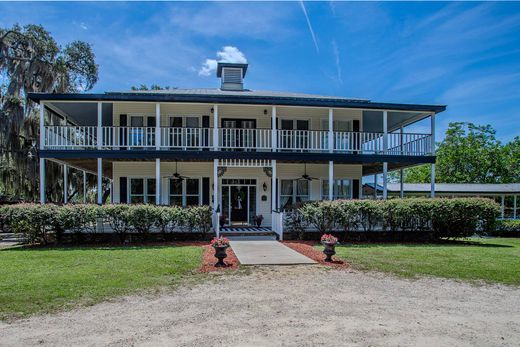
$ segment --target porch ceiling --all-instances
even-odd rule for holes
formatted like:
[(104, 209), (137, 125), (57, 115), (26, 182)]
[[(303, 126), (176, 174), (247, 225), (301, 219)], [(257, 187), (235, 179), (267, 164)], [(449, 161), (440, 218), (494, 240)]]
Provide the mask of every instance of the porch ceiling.
[[(66, 114), (69, 119), (74, 123), (80, 126), (92, 126), (97, 124), (97, 102), (87, 103), (61, 102), (54, 102), (49, 104), (49, 108), (54, 111), (61, 111), (61, 113)], [(111, 126), (112, 124), (113, 103), (102, 103), (102, 126)]]

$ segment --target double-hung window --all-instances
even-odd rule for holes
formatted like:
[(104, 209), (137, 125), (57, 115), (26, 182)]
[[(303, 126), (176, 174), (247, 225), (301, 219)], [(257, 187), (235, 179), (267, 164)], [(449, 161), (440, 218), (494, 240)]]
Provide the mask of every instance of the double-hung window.
[(201, 180), (198, 178), (187, 178), (182, 180), (176, 179), (169, 179), (169, 191), (170, 205), (185, 206), (195, 206), (200, 205), (201, 199)]
[(152, 178), (130, 178), (129, 182), (130, 188), (128, 191), (129, 193), (129, 197), (128, 201), (133, 204), (139, 204), (146, 203), (151, 204), (155, 203), (156, 189), (156, 180)]
[(283, 178), (280, 182), (280, 206), (282, 210), (290, 208), (295, 205), (309, 200), (310, 195), (309, 182), (308, 180), (283, 180)]
[[(333, 189), (333, 199), (352, 199), (352, 179), (335, 179)], [(322, 180), (322, 199), (326, 201), (329, 197), (329, 181), (325, 179), (326, 180)]]

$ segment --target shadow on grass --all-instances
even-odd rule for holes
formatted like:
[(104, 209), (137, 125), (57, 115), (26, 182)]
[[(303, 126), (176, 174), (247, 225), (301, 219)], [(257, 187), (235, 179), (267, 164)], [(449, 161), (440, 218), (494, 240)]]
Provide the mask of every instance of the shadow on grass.
[(434, 243), (407, 243), (405, 242), (401, 243), (397, 242), (393, 243), (367, 243), (363, 244), (359, 243), (343, 243), (336, 246), (339, 247), (350, 247), (363, 248), (386, 247), (409, 247), (413, 248), (436, 247), (458, 247), (462, 246), (469, 247), (497, 248), (513, 248), (516, 246), (510, 245), (499, 244), (491, 243), (483, 243), (476, 241), (450, 240)]
[(50, 251), (84, 251), (101, 250), (106, 251), (137, 250), (147, 250), (171, 248), (194, 247), (200, 247), (206, 244), (201, 242), (200, 244), (190, 243), (175, 243), (158, 245), (142, 244), (144, 245), (132, 244), (124, 245), (126, 244), (102, 245), (84, 245), (80, 246), (74, 245), (65, 245), (61, 246), (53, 245), (49, 245), (45, 246), (41, 245), (27, 245), (10, 248), (0, 249), (0, 252), (4, 252), (9, 251), (13, 252), (22, 251), (41, 252)]

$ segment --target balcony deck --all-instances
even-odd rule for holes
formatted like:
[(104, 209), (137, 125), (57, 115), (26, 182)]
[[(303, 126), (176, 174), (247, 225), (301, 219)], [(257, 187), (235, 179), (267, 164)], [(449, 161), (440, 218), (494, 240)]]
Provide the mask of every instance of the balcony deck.
[[(343, 153), (362, 154), (378, 154), (408, 156), (425, 156), (432, 155), (431, 134), (407, 133), (388, 133), (386, 140), (383, 133), (334, 131), (330, 133), (323, 130), (275, 130), (269, 129), (199, 128), (161, 127), (158, 135), (156, 127), (128, 127), (106, 126), (101, 127), (89, 126), (44, 126), (44, 150), (77, 150), (86, 149), (109, 150), (134, 149), (163, 150), (210, 150), (223, 151), (230, 150), (266, 152)], [(214, 143), (215, 136), (219, 140)]]

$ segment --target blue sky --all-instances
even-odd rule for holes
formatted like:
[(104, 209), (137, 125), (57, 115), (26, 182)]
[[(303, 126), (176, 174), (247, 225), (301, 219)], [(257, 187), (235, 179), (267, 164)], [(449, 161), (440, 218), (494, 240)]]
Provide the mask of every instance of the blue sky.
[[(76, 39), (92, 43), (100, 68), (99, 81), (93, 92), (126, 90), (133, 85), (156, 83), (176, 87), (218, 87), (218, 81), (212, 71), (208, 77), (200, 74), (203, 63), (208, 59), (215, 59), (224, 46), (233, 46), (243, 53), (250, 65), (245, 83), (248, 88), (305, 92), (364, 98), (377, 101), (448, 104), (448, 110), (438, 116), (436, 137), (440, 139), (450, 121), (470, 121), (481, 124), (493, 124), (501, 141), (506, 141), (520, 134), (520, 2), (493, 3), (457, 2), (453, 3), (383, 2), (343, 3), (335, 2), (241, 3), (190, 3), (186, 2), (174, 3), (63, 3), (0, 3), (0, 25), (5, 28), (17, 22), (21, 24), (33, 23), (45, 25), (61, 45)], [(424, 123), (416, 126), (419, 131)]]

